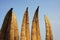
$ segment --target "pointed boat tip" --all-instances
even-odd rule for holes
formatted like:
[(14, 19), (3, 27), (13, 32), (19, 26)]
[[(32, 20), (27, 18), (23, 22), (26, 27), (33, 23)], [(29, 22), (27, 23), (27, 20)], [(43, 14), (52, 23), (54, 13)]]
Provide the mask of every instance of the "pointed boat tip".
[(12, 12), (13, 8), (10, 8), (8, 11), (8, 12)]
[(7, 13), (7, 14), (11, 14), (13, 9), (14, 8), (10, 8)]
[(14, 8), (9, 9), (12, 11), (13, 9)]
[(28, 7), (26, 9), (28, 12)]
[(11, 7), (9, 11), (12, 11), (14, 9), (12, 8)]
[(39, 7), (39, 5), (37, 8), (38, 11)]
[(36, 8), (39, 9), (39, 6)]
[(29, 14), (28, 13), (28, 6), (25, 10), (24, 16), (25, 15)]
[(39, 9), (39, 5), (36, 10), (37, 12)]
[(35, 16), (38, 17), (39, 6), (38, 6), (35, 12), (34, 16), (35, 18)]
[(28, 11), (28, 6), (26, 9), (26, 14)]

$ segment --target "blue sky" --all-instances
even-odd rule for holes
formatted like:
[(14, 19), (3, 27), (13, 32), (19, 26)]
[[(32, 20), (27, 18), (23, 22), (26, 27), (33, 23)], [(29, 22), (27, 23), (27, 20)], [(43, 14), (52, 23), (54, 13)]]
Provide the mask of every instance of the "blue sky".
[(5, 0), (0, 0), (0, 28), (1, 28), (4, 18), (7, 12), (10, 8), (13, 8), (13, 12), (15, 13), (17, 19), (19, 31), (20, 33), (22, 21), (23, 20), (23, 16), (26, 9), (26, 7), (28, 7), (29, 15), (30, 29), (31, 31), (32, 22), (35, 11), (38, 5), (40, 7), (39, 10), (39, 20), (40, 26), (41, 36), (42, 40), (45, 40), (45, 28), (44, 15), (47, 15), (49, 18), (51, 24), (53, 35), (54, 40), (59, 40), (60, 38), (60, 21), (59, 23), (60, 19), (60, 0), (7, 0), (3, 1)]

